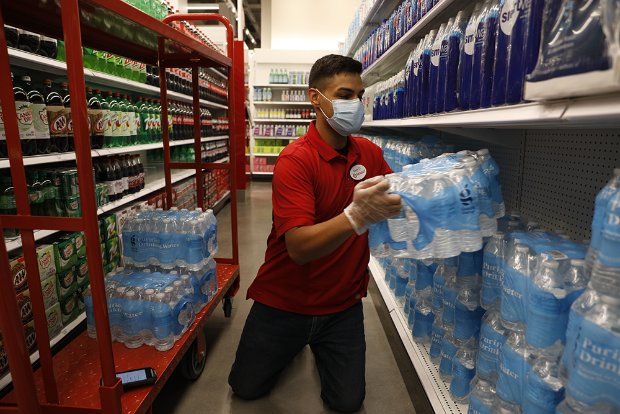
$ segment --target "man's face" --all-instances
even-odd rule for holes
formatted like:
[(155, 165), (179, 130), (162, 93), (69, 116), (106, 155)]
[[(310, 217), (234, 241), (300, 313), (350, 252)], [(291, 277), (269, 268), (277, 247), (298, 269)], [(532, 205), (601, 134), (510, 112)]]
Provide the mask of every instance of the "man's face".
[[(324, 88), (320, 90), (329, 100), (342, 99), (346, 100), (361, 99), (365, 91), (360, 74), (352, 73), (341, 73), (322, 81)], [(310, 89), (309, 94), (310, 100), (314, 107), (318, 117), (321, 112), (319, 106), (328, 118), (332, 117), (334, 112), (332, 104), (314, 89)]]

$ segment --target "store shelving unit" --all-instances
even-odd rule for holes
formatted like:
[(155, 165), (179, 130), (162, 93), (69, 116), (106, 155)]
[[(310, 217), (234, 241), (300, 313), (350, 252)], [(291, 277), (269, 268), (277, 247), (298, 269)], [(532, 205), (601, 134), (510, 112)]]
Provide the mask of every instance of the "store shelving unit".
[(259, 84), (254, 84), (251, 86), (258, 88), (264, 88), (281, 89), (285, 89), (289, 88), (294, 89), (299, 89), (308, 88), (308, 84), (280, 84), (272, 83), (274, 84), (266, 83), (257, 83)]
[[(147, 412), (159, 391), (183, 357), (192, 367), (204, 358), (204, 320), (222, 300), (228, 316), (230, 309), (230, 297), (238, 291), (239, 278), (236, 211), (236, 139), (229, 139), (230, 159), (207, 163), (201, 162), (199, 150), (193, 163), (170, 163), (170, 147), (185, 142), (169, 142), (168, 130), (167, 101), (171, 99), (192, 103), (194, 110), (194, 137), (188, 143), (199, 149), (204, 140), (200, 135), (200, 105), (221, 109), (231, 109), (237, 105), (234, 83), (243, 72), (234, 71), (235, 51), (241, 47), (241, 42), (233, 42), (231, 24), (220, 15), (175, 15), (159, 21), (123, 2), (115, 0), (61, 0), (57, 2), (23, 0), (19, 2), (2, 2), (0, 25), (8, 24), (55, 38), (65, 38), (67, 64), (26, 56), (18, 51), (7, 51), (5, 35), (0, 35), (0, 81), (10, 86), (10, 63), (30, 67), (44, 65), (40, 70), (68, 77), (76, 148), (75, 153), (22, 158), (13, 94), (8, 87), (0, 90), (9, 154), (9, 165), (16, 196), (17, 215), (0, 215), (0, 227), (9, 226), (20, 230), (37, 336), (39, 368), (32, 372), (15, 295), (6, 295), (0, 298), (0, 322), (4, 335), (3, 340), (10, 366), (13, 390), (0, 400), (3, 412), (52, 413), (96, 413)], [(118, 343), (112, 343), (106, 304), (102, 261), (99, 241), (98, 214), (115, 209), (156, 190), (163, 189), (171, 206), (172, 183), (195, 176), (197, 180), (198, 206), (203, 207), (204, 169), (224, 169), (230, 171), (231, 189), (217, 204), (231, 200), (233, 258), (218, 258), (217, 275), (220, 289), (211, 302), (197, 316), (197, 320), (169, 352), (158, 352), (152, 347), (129, 349)], [(49, 339), (35, 251), (35, 240), (59, 231), (84, 231), (94, 307), (97, 340), (92, 340), (83, 332), (52, 356), (51, 347), (65, 336)], [(85, 87), (86, 82), (157, 96), (162, 100), (163, 144), (158, 144), (90, 151), (87, 122)], [(142, 191), (96, 209), (92, 157), (164, 147), (164, 178), (149, 182)], [(47, 162), (56, 162), (58, 157), (76, 160), (82, 207), (82, 218), (31, 216), (24, 169), (25, 164), (37, 164), (47, 156)], [(89, 47), (128, 57), (160, 68), (161, 89), (108, 75), (85, 70), (82, 65), (82, 41)], [(177, 20), (216, 20), (227, 26), (228, 52), (225, 56), (168, 25)], [(228, 105), (199, 100), (198, 67), (223, 67), (227, 75), (216, 70), (218, 75), (229, 78)], [(123, 392), (121, 382), (115, 375), (116, 370), (134, 368), (136, 363), (154, 367), (158, 373), (158, 383), (134, 392)], [(172, 67), (193, 67), (193, 97), (168, 92), (164, 70)], [(7, 250), (18, 246), (7, 245), (0, 231), (0, 263), (3, 273), (8, 274), (9, 264)], [(236, 116), (229, 116), (230, 137), (238, 137)], [(13, 291), (11, 279), (3, 277), (0, 281), (4, 292)], [(208, 137), (207, 142), (227, 137)]]
[(394, 10), (401, 2), (401, 0), (376, 0), (368, 12), (355, 37), (352, 41), (345, 55), (352, 57), (355, 52), (364, 42), (368, 37), (382, 22), (386, 17), (386, 11)]
[(258, 123), (308, 123), (312, 120), (310, 119), (290, 119), (284, 118), (280, 119), (270, 118), (255, 118), (255, 122)]
[[(589, 239), (595, 195), (611, 176), (613, 168), (620, 166), (620, 93), (608, 95), (525, 103), (514, 105), (390, 120), (367, 120), (363, 125), (363, 133), (409, 137), (412, 131), (421, 130), (427, 133), (429, 128), (445, 143), (452, 144), (458, 149), (476, 150), (487, 147), (500, 166), (500, 177), (507, 211), (517, 211), (549, 230), (561, 230), (577, 241)], [(457, 404), (451, 399), (447, 385), (440, 379), (436, 367), (429, 358), (428, 346), (414, 342), (407, 325), (407, 319), (385, 282), (384, 273), (377, 260), (371, 258), (369, 270), (426, 393), (432, 409), (437, 413), (467, 413), (467, 405)], [(462, 0), (440, 0), (417, 24), (361, 74), (370, 95), (374, 83), (388, 78), (404, 68), (408, 55), (429, 31), (437, 28), (460, 10), (470, 11), (474, 3)], [(391, 15), (392, 9), (381, 6), (374, 12), (379, 21)], [(366, 38), (356, 39), (352, 44), (359, 46)], [(353, 56), (354, 46), (348, 53)]]
[(263, 105), (268, 106), (276, 106), (280, 107), (295, 106), (304, 106), (306, 107), (311, 106), (311, 102), (296, 102), (276, 101), (255, 101), (254, 104), (255, 106), (259, 106)]

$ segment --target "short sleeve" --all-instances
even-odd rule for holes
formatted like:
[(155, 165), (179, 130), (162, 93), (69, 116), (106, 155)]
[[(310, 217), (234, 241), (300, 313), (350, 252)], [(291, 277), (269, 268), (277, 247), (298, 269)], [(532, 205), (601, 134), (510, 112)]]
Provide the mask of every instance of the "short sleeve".
[(296, 227), (315, 224), (315, 201), (314, 188), (310, 173), (311, 169), (295, 156), (281, 156), (278, 160), (274, 171), (272, 200), (274, 217), (273, 217), (277, 238), (281, 237), (289, 230)]

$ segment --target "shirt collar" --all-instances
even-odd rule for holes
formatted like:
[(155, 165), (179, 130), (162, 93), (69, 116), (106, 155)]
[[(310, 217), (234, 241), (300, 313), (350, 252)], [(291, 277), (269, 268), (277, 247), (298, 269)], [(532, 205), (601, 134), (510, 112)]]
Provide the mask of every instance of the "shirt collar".
[[(344, 157), (339, 153), (325, 141), (321, 137), (315, 125), (315, 121), (311, 121), (308, 131), (307, 136), (311, 144), (315, 147), (319, 154), (325, 161), (329, 162), (339, 157)], [(347, 144), (349, 148), (348, 156), (344, 158), (356, 159), (360, 152), (358, 144), (349, 135)]]

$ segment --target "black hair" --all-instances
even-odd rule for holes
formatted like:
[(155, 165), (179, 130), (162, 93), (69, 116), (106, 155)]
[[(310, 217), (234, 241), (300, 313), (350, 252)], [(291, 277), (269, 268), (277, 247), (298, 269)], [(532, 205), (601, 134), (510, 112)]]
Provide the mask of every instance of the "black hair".
[(362, 74), (362, 64), (358, 61), (352, 58), (346, 56), (331, 54), (320, 58), (312, 66), (309, 76), (309, 87), (314, 88), (321, 89), (322, 83), (325, 80), (341, 73), (347, 73)]

